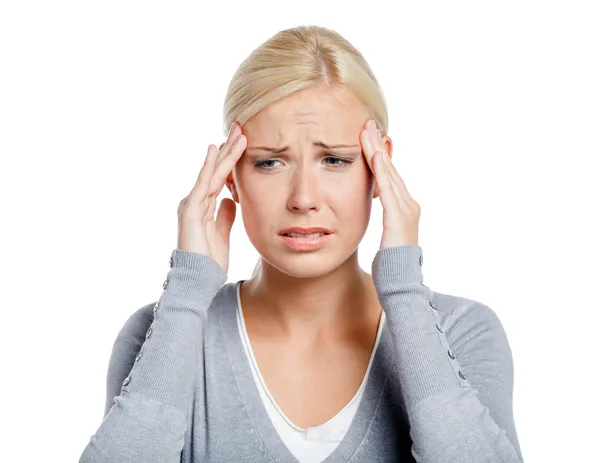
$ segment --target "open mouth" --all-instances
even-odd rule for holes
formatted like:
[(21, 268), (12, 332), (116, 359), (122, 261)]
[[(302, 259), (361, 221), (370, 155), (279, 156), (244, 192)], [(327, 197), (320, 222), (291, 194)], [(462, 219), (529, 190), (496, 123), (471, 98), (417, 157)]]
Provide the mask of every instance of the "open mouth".
[(280, 236), (285, 244), (292, 249), (296, 251), (312, 251), (317, 250), (325, 246), (331, 238), (332, 233), (321, 232), (309, 234), (300, 234), (291, 232), (289, 233), (281, 234)]
[(318, 238), (327, 235), (331, 234), (330, 233), (326, 233), (322, 232), (322, 233), (303, 234), (297, 233), (286, 233), (281, 235), (281, 236), (285, 236), (293, 238), (303, 238), (307, 239), (314, 238)]

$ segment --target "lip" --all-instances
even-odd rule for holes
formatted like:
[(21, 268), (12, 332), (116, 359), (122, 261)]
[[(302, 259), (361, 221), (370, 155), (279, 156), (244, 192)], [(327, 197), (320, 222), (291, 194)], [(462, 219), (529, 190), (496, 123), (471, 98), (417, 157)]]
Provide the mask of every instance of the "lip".
[(297, 233), (304, 234), (319, 233), (323, 233), (332, 234), (333, 232), (329, 229), (322, 227), (311, 227), (307, 228), (299, 227), (290, 227), (280, 230), (279, 235), (283, 235), (287, 233)]
[(328, 234), (315, 238), (296, 238), (283, 235), (279, 235), (285, 244), (294, 250), (299, 251), (311, 251), (319, 249), (326, 245), (332, 234)]

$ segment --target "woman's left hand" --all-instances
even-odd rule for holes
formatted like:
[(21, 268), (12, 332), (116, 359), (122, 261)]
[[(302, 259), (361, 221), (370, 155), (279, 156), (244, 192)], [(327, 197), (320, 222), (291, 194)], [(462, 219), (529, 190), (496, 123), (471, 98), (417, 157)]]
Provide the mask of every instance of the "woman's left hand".
[(374, 175), (383, 209), (383, 234), (380, 249), (412, 244), (418, 244), (418, 227), (420, 216), (420, 206), (410, 195), (403, 181), (391, 161), (390, 156), (374, 121), (370, 118), (359, 136), (363, 153)]

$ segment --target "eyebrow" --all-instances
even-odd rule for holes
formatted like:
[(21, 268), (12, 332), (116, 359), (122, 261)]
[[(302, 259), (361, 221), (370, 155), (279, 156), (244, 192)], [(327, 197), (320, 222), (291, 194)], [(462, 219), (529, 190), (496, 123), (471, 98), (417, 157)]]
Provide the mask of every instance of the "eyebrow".
[[(360, 145), (355, 145), (339, 144), (329, 145), (321, 141), (317, 141), (312, 143), (314, 144), (312, 145), (326, 149), (354, 148), (360, 148)], [(264, 146), (256, 146), (254, 147), (248, 147), (247, 150), (248, 151), (258, 150), (270, 152), (274, 154), (280, 154), (288, 150), (289, 150), (289, 145), (281, 148), (275, 148)]]

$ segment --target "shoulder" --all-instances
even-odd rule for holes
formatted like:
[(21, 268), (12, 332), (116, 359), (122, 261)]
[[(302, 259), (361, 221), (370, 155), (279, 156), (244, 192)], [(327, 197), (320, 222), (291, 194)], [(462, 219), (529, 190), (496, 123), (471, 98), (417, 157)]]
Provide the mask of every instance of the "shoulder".
[(121, 371), (124, 365), (130, 368), (133, 364), (134, 358), (141, 348), (146, 338), (146, 334), (153, 321), (153, 307), (155, 302), (144, 305), (135, 311), (128, 316), (114, 339), (110, 358), (108, 376), (109, 374), (109, 384), (111, 375), (117, 375), (121, 381), (125, 378), (121, 377)]
[(146, 332), (152, 323), (154, 317), (153, 308), (157, 301), (155, 301), (145, 305), (131, 313), (125, 321), (117, 336), (116, 340), (138, 339), (145, 338)]
[(479, 301), (463, 297), (431, 291), (433, 292), (432, 303), (440, 315), (440, 325), (453, 348), (457, 354), (463, 353), (467, 348), (471, 349), (476, 348), (496, 349), (496, 353), (509, 355), (510, 348), (504, 327), (497, 313), (489, 306)]
[(436, 292), (432, 290), (432, 303), (437, 310), (446, 327), (455, 329), (460, 328), (465, 328), (472, 325), (493, 326), (501, 325), (501, 321), (495, 311), (490, 307), (482, 302), (464, 297)]
[[(128, 316), (123, 325), (116, 339), (145, 339), (145, 335), (154, 320), (154, 313), (153, 308), (158, 301), (153, 301), (137, 309)], [(213, 324), (215, 317), (223, 310), (223, 306), (235, 302), (237, 282), (227, 282), (218, 291), (208, 309), (207, 316), (207, 324)]]

